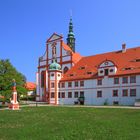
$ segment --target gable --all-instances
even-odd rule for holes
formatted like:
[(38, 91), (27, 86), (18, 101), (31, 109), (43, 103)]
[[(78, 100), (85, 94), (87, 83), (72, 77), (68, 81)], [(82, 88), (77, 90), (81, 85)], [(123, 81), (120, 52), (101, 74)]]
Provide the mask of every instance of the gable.
[(114, 63), (113, 62), (109, 60), (106, 60), (102, 62), (99, 66), (99, 68), (107, 67), (114, 66)]
[(61, 40), (63, 37), (55, 33), (53, 33), (53, 35), (47, 40), (47, 44), (49, 42), (57, 41), (55, 40)]

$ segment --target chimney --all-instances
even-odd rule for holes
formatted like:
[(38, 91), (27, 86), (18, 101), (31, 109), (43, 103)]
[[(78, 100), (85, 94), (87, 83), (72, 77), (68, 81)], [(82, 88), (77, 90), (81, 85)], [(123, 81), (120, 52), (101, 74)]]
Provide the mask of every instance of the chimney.
[(125, 53), (126, 51), (126, 44), (124, 42), (122, 45), (122, 53)]

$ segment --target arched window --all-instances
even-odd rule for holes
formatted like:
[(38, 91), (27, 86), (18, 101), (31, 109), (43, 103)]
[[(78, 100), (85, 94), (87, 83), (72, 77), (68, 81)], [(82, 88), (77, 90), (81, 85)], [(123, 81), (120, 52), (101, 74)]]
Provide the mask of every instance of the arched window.
[(41, 74), (41, 87), (44, 87), (44, 80), (45, 78), (44, 77), (45, 71), (42, 71)]
[(63, 73), (66, 73), (69, 69), (66, 65), (63, 70)]

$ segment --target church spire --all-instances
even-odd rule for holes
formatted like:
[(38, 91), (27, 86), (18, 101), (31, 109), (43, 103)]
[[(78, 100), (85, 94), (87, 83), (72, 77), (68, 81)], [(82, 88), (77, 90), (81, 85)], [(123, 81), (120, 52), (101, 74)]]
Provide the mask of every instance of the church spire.
[(67, 44), (73, 51), (74, 53), (75, 51), (75, 39), (73, 31), (73, 27), (72, 18), (70, 18), (69, 27), (69, 31), (67, 39)]

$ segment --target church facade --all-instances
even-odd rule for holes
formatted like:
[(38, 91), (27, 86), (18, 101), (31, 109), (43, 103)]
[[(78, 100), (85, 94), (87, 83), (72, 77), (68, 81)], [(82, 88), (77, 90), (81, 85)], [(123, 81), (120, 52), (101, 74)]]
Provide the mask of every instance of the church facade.
[(122, 105), (134, 105), (140, 98), (140, 47), (131, 48), (127, 49), (125, 44), (123, 44), (121, 50), (107, 53), (99, 54), (91, 56), (83, 57), (79, 53), (75, 52), (75, 36), (74, 38), (72, 19), (70, 19), (69, 27), (69, 31), (67, 39), (67, 43), (64, 42), (62, 36), (55, 33), (47, 40), (46, 45), (46, 50), (43, 56), (40, 57), (38, 61), (38, 70), (36, 74), (37, 95), (36, 100), (46, 102), (50, 104), (74, 104), (78, 103), (81, 97), (85, 105), (111, 105), (115, 104)]

